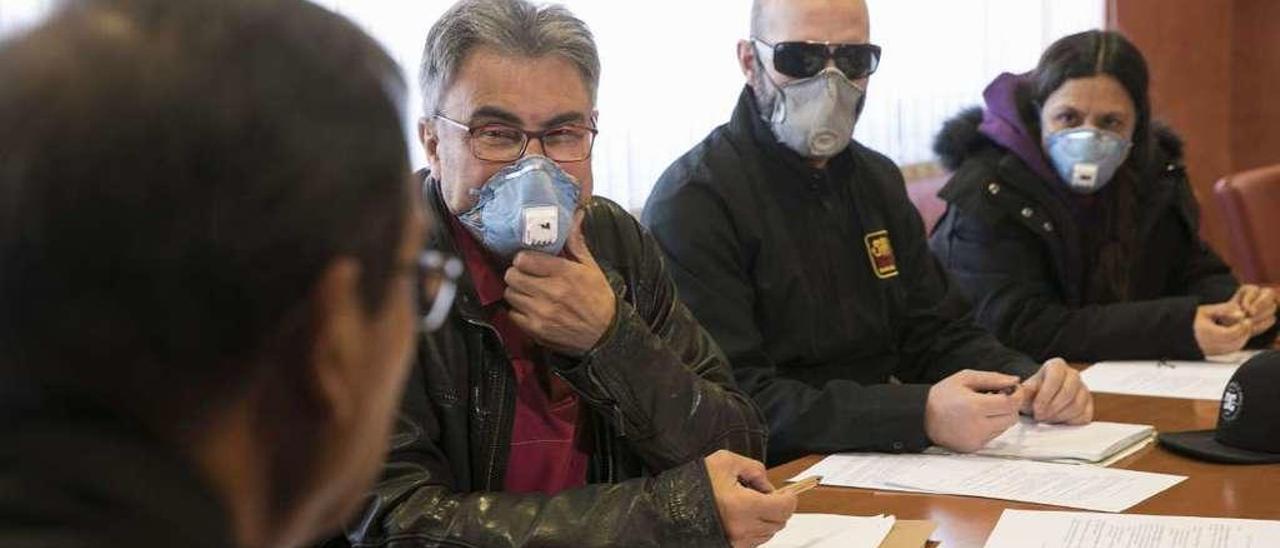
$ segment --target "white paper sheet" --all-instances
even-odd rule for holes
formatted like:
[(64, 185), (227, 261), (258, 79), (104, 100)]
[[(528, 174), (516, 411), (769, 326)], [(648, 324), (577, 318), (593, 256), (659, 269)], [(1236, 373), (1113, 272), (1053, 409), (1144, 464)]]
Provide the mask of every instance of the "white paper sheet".
[(821, 484), (869, 489), (929, 493), (927, 490), (910, 488), (891, 481), (895, 477), (909, 475), (929, 465), (947, 457), (926, 455), (906, 455), (871, 453), (837, 454), (829, 456), (787, 481), (793, 481), (815, 475), (822, 476)]
[(950, 494), (1027, 502), (1111, 512), (1122, 511), (1181, 482), (1186, 477), (1137, 471), (967, 455), (926, 455), (839, 454), (829, 456), (797, 476), (822, 475), (822, 484), (864, 488)]
[(1238, 350), (1230, 353), (1206, 356), (1205, 361), (1213, 363), (1224, 363), (1240, 365), (1255, 355), (1261, 352), (1261, 350)]
[(791, 516), (784, 529), (780, 531), (768, 542), (762, 545), (762, 548), (877, 548), (887, 536), (895, 523), (895, 518), (891, 516), (862, 517), (830, 514), (802, 514), (798, 513)]
[(1165, 516), (1097, 514), (1098, 513), (1005, 510), (984, 548), (1262, 548), (1280, 545), (1280, 522), (1274, 521)]
[[(1144, 425), (1095, 421), (1089, 424), (1076, 426), (1039, 423), (1028, 417), (1022, 417), (1018, 423), (990, 442), (976, 453), (981, 455), (1069, 463), (1100, 463), (1121, 452), (1155, 435), (1155, 429), (1149, 425)], [(944, 448), (929, 448), (931, 454), (952, 454)]]
[(1230, 378), (1239, 367), (1238, 363), (1187, 362), (1181, 361), (1159, 362), (1147, 361), (1127, 362), (1099, 362), (1081, 373), (1082, 380), (1091, 391), (1095, 392), (1192, 399), (1219, 400)]

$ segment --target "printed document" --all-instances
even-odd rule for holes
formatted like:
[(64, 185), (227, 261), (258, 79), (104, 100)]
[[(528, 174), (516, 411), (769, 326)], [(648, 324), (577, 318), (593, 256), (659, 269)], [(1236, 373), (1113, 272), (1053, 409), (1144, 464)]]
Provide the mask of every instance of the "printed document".
[(824, 485), (983, 497), (1111, 512), (1123, 511), (1187, 479), (1181, 476), (1126, 470), (969, 455), (877, 454), (833, 454), (796, 476), (796, 479), (819, 474)]
[(985, 546), (991, 548), (1259, 548), (1275, 546), (1280, 542), (1280, 522), (1276, 521), (1191, 517), (1136, 515), (1120, 515), (1074, 512), (1005, 510)]
[(1220, 399), (1228, 382), (1238, 367), (1239, 363), (1223, 363), (1176, 361), (1161, 362), (1149, 361), (1127, 361), (1123, 362), (1100, 362), (1081, 372), (1081, 379), (1092, 392), (1123, 394), (1161, 397), (1212, 400), (1216, 401)]
[(791, 516), (784, 529), (775, 534), (773, 538), (761, 547), (766, 548), (877, 548), (889, 534), (895, 522), (895, 518), (891, 516), (862, 517), (830, 514), (806, 514), (796, 513)]

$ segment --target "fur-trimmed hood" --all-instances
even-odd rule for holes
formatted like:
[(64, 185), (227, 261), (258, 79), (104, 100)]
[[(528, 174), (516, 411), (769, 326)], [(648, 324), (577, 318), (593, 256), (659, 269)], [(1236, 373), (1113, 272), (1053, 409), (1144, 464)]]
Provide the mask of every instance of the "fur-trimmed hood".
[[(1025, 83), (1024, 76), (1006, 73), (996, 78), (984, 92), (985, 107), (970, 107), (944, 123), (943, 127), (934, 139), (933, 150), (946, 170), (955, 171), (970, 157), (991, 147), (998, 147), (1015, 154), (1034, 171), (1049, 179), (1056, 177), (1041, 147), (1038, 135), (1031, 135), (1019, 115), (1018, 88)], [(1155, 122), (1152, 129), (1157, 156), (1167, 163), (1180, 163), (1183, 155), (1183, 142), (1168, 126)]]

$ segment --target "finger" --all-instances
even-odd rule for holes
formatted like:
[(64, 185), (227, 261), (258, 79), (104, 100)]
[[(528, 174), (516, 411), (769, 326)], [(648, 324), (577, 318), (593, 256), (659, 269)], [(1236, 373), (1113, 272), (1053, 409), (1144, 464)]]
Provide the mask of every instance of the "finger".
[(1203, 305), (1203, 309), (1212, 317), (1227, 315), (1239, 310), (1239, 293), (1232, 296), (1229, 300), (1218, 303)]
[(1249, 312), (1252, 318), (1256, 320), (1262, 320), (1269, 316), (1274, 317), (1276, 310), (1275, 292), (1270, 288), (1266, 288), (1259, 291)]
[(1254, 335), (1261, 333), (1270, 329), (1276, 324), (1276, 317), (1274, 311), (1269, 315), (1265, 316), (1259, 321), (1254, 323), (1254, 327), (1252, 331)]
[(737, 479), (743, 484), (761, 493), (770, 493), (774, 491), (774, 488), (767, 476), (767, 471), (763, 464), (758, 461), (753, 460), (743, 457), (739, 457), (743, 462), (736, 471)]
[(513, 266), (507, 269), (503, 276), (504, 283), (506, 284), (508, 289), (513, 289), (530, 296), (544, 296), (544, 290), (548, 280), (544, 277), (540, 277), (523, 271)]
[(1247, 315), (1238, 302), (1234, 300), (1226, 302), (1210, 305), (1207, 310), (1209, 316), (1215, 324), (1224, 325), (1232, 325), (1246, 318)]
[(567, 240), (566, 245), (570, 255), (579, 263), (588, 266), (596, 267), (597, 264), (586, 242), (582, 227), (585, 216), (584, 210), (578, 210), (575, 214), (574, 225)]
[(1015, 413), (1028, 408), (1031, 402), (1033, 401), (1035, 394), (1028, 391), (1023, 384), (1020, 384), (1015, 387), (1015, 391), (1010, 395), (1011, 403)]
[(1077, 425), (1089, 424), (1092, 420), (1094, 412), (1094, 402), (1090, 394), (1082, 413), (1068, 420), (1066, 424)]
[(1059, 367), (1070, 367), (1069, 363), (1064, 359), (1059, 357), (1055, 357), (1045, 361), (1042, 367), (1052, 365)]
[(1269, 287), (1261, 289), (1258, 296), (1258, 301), (1273, 308), (1275, 307), (1277, 298), (1277, 293), (1275, 289)]
[(1239, 339), (1243, 333), (1247, 332), (1249, 328), (1245, 327), (1244, 322), (1237, 322), (1230, 325), (1223, 325), (1213, 322), (1209, 322), (1202, 326), (1201, 330), (1205, 337), (1211, 341), (1218, 344), (1229, 344)]
[(1049, 405), (1045, 420), (1052, 422), (1060, 421), (1064, 416), (1077, 414), (1078, 409), (1072, 409), (1073, 405), (1077, 403), (1079, 394), (1083, 387), (1078, 374), (1067, 371), (1064, 377), (1062, 387)]
[(1012, 416), (1016, 416), (1020, 407), (1021, 399), (1010, 395), (1002, 394), (975, 394), (973, 399), (975, 410), (979, 412), (981, 417), (991, 417), (1008, 415)]
[(555, 275), (563, 271), (568, 264), (567, 260), (543, 252), (530, 250), (521, 250), (512, 261), (512, 266), (527, 274), (538, 277), (546, 277)]
[(1240, 286), (1233, 300), (1246, 312), (1250, 310), (1256, 299), (1259, 289), (1257, 286), (1247, 284)]
[(1230, 301), (1239, 304), (1246, 302), (1252, 294), (1256, 291), (1257, 287), (1251, 284), (1241, 284), (1237, 289), (1230, 300)]
[(1081, 390), (1077, 394), (1072, 406), (1070, 406), (1064, 416), (1060, 418), (1059, 422), (1073, 425), (1086, 424), (1091, 421), (1092, 416), (1092, 395), (1086, 390)]
[(1228, 343), (1238, 349), (1242, 347), (1252, 335), (1253, 331), (1253, 323), (1251, 319), (1245, 318), (1244, 320), (1227, 328), (1224, 334)]
[(1039, 372), (1022, 383), (1018, 389), (1022, 399), (1020, 409), (1026, 413), (1031, 413), (1033, 409), (1033, 404), (1037, 396), (1042, 380), (1042, 375)]
[(798, 498), (795, 494), (787, 493), (774, 493), (770, 494), (753, 494), (753, 500), (756, 510), (755, 514), (759, 520), (779, 527), (785, 524), (797, 506)]
[(541, 311), (539, 299), (533, 296), (510, 287), (504, 291), (503, 297), (504, 301), (509, 305), (512, 313), (518, 312), (528, 317), (539, 316)]
[(966, 370), (957, 374), (961, 385), (975, 391), (992, 391), (1003, 390), (1017, 385), (1021, 381), (1018, 377), (1010, 375), (988, 371), (982, 371)]
[(1254, 286), (1249, 284), (1245, 284), (1238, 287), (1236, 291), (1226, 303), (1234, 304), (1238, 306), (1242, 306), (1246, 302), (1247, 298), (1252, 292)]
[(1033, 405), (1034, 417), (1039, 421), (1048, 411), (1051, 404), (1057, 397), (1062, 388), (1066, 373), (1064, 368), (1046, 364), (1041, 370), (1044, 374), (1043, 378)]

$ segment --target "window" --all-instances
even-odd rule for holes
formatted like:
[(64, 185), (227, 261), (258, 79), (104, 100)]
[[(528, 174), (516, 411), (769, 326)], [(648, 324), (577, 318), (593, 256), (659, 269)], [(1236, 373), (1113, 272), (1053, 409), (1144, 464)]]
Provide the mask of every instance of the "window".
[[(590, 25), (598, 41), (603, 68), (599, 93), (600, 131), (594, 158), (596, 191), (635, 211), (642, 207), (657, 177), (672, 161), (728, 119), (744, 81), (736, 63), (735, 42), (748, 34), (750, 0), (647, 0), (639, 3), (602, 0), (561, 0)], [(883, 63), (869, 85), (867, 105), (854, 137), (903, 165), (932, 161), (931, 140), (943, 121), (963, 108), (980, 103), (982, 89), (998, 73), (1031, 70), (1045, 46), (1064, 35), (1104, 25), (1104, 0), (868, 0), (872, 19), (872, 41), (884, 47)], [(426, 30), (453, 1), (313, 0), (354, 20), (379, 40), (402, 66), (411, 85), (415, 80)], [(0, 0), (0, 30), (28, 23), (49, 7), (51, 0)], [(414, 133), (421, 105), (414, 90), (406, 122), (415, 166), (424, 164)]]

